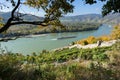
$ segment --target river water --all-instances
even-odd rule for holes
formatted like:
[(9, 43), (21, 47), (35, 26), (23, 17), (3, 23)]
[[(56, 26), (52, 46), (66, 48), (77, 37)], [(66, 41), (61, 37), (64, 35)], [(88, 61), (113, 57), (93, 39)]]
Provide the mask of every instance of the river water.
[[(41, 36), (39, 36), (31, 38), (19, 38), (15, 40), (13, 40), (6, 42), (1, 42), (0, 45), (1, 43), (1, 48), (7, 51), (9, 51), (15, 53), (30, 54), (34, 52), (38, 53), (42, 51), (43, 49), (48, 50), (50, 50), (61, 47), (68, 45), (72, 42), (75, 41), (85, 38), (89, 36), (94, 36), (98, 37), (96, 36), (106, 35), (110, 34), (110, 33), (112, 29), (112, 27), (108, 25), (104, 25), (106, 24), (102, 25), (98, 30), (89, 31), (77, 32), (73, 32), (57, 33), (52, 33)], [(60, 37), (64, 37), (66, 36), (76, 36), (76, 38), (71, 38), (58, 40), (56, 39)]]

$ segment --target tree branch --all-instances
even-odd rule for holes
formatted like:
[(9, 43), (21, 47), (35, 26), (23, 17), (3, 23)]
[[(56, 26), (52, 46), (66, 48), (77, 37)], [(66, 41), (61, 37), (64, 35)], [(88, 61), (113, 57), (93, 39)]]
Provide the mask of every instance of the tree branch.
[(13, 9), (11, 13), (11, 17), (10, 17), (5, 25), (0, 29), (0, 33), (1, 33), (7, 30), (11, 25), (11, 23), (14, 19), (14, 14), (17, 9), (18, 8), (20, 4), (20, 0), (18, 0), (17, 4), (14, 9)]
[(52, 18), (54, 19), (45, 18), (44, 21), (35, 21), (29, 22), (31, 21), (20, 21), (16, 20), (19, 19), (19, 16), (15, 17), (14, 15), (16, 11), (21, 3), (20, 4), (20, 0), (18, 0), (18, 1), (11, 13), (11, 17), (10, 17), (5, 25), (0, 29), (0, 33), (4, 32), (5, 31), (12, 25), (23, 24), (27, 24), (40, 25), (45, 26), (50, 25), (45, 23), (48, 23), (50, 21), (54, 21), (56, 19)]
[(14, 18), (14, 14), (17, 9), (18, 8), (20, 4), (20, 0), (18, 0), (17, 4), (13, 10), (12, 10), (11, 14), (11, 18)]
[(13, 19), (11, 18), (9, 18), (6, 24), (0, 29), (0, 33), (1, 33), (7, 30), (10, 26), (11, 22)]

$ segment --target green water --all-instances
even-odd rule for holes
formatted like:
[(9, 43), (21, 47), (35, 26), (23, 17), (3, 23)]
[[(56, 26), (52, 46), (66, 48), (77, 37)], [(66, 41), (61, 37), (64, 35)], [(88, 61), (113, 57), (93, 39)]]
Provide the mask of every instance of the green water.
[[(31, 38), (18, 38), (18, 39), (6, 42), (1, 42), (1, 47), (7, 51), (10, 51), (15, 53), (30, 54), (34, 52), (38, 53), (42, 51), (43, 49), (50, 50), (61, 47), (68, 45), (73, 41), (75, 41), (85, 38), (89, 36), (97, 36), (106, 35), (110, 33), (112, 29), (112, 27), (110, 27), (107, 25), (102, 25), (98, 30), (90, 31), (78, 32), (74, 32), (60, 33), (56, 33), (46, 34), (46, 36), (42, 36)], [(58, 40), (55, 38), (61, 37), (63, 36), (77, 36), (76, 38), (72, 38), (66, 39)]]

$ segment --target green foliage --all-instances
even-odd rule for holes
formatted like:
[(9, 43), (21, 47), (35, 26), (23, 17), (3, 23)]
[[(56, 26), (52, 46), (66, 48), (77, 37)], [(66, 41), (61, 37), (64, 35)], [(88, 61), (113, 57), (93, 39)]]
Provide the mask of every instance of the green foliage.
[(45, 18), (46, 16), (45, 21), (50, 21), (51, 19), (54, 20), (52, 19), (57, 20), (58, 20), (59, 16), (60, 18), (62, 14), (65, 14), (69, 12), (73, 12), (73, 5), (72, 4), (73, 0), (56, 0), (58, 1), (54, 0), (34, 0), (36, 1), (30, 0), (26, 0), (25, 4), (30, 6), (31, 7), (37, 8), (39, 10), (41, 7), (46, 13)]
[(104, 61), (105, 59), (109, 59), (108, 58), (106, 54), (101, 54), (97, 55), (93, 55), (92, 59), (93, 57), (93, 60), (97, 60)]
[[(101, 47), (90, 49), (80, 49), (74, 48), (70, 49), (66, 48), (62, 50), (60, 50), (49, 52), (44, 50), (43, 53), (38, 54), (34, 53), (30, 55), (26, 55), (16, 54), (8, 53), (10, 54), (0, 54), (0, 78), (3, 80), (44, 80), (116, 80), (114, 79), (118, 80), (120, 76), (120, 71), (119, 67), (120, 61), (120, 42), (117, 43), (111, 47)], [(74, 61), (75, 59), (79, 59), (79, 61), (78, 62)], [(105, 66), (105, 67), (102, 65), (108, 65), (108, 67)]]
[(119, 3), (120, 5), (120, 0), (99, 0), (99, 1), (97, 0), (85, 0), (83, 1), (87, 4), (91, 4), (89, 5), (94, 4), (100, 2), (98, 1), (104, 2), (105, 2), (105, 3), (102, 8), (102, 15), (105, 16), (110, 13), (119, 13), (120, 12), (120, 8)]
[(0, 22), (0, 27), (3, 27), (4, 24)]
[[(45, 24), (43, 25), (51, 24), (55, 22), (56, 25), (56, 21), (60, 23), (57, 23), (57, 25), (60, 24), (61, 26), (59, 19), (63, 14), (67, 14), (68, 13), (73, 12), (74, 7), (72, 3), (76, 0), (23, 0), (25, 1), (19, 0), (17, 1), (17, 5), (15, 0), (7, 0), (5, 1), (10, 1), (12, 5), (13, 6), (14, 6), (13, 10), (12, 11), (12, 15), (4, 27), (0, 29), (2, 33), (3, 32), (6, 31), (11, 25), (13, 23), (10, 23), (14, 20), (18, 22), (19, 23), (14, 23), (15, 25), (18, 24), (22, 24), (24, 21), (23, 22), (19, 21), (21, 18), (21, 16), (17, 16), (16, 19), (14, 14), (19, 7), (19, 6), (22, 2), (25, 5), (29, 5), (31, 7), (38, 9), (38, 10), (43, 9), (46, 14), (45, 15), (45, 16), (44, 20), (43, 20), (41, 25)], [(100, 0), (101, 2), (106, 1), (106, 4), (104, 4), (102, 13), (103, 15), (104, 16), (110, 13), (118, 13), (120, 12), (120, 8), (119, 5), (120, 1), (118, 0)], [(93, 4), (98, 2), (98, 0), (82, 0), (87, 4)], [(28, 23), (30, 22), (26, 22), (26, 23), (31, 24), (35, 24), (35, 21), (34, 23), (32, 22)], [(53, 29), (52, 33), (53, 32), (57, 29)], [(5, 5), (2, 3), (3, 6), (7, 6)], [(2, 6), (1, 7), (2, 9)]]
[[(25, 4), (30, 6), (31, 7), (37, 8), (39, 10), (41, 7), (46, 13), (46, 18), (50, 18), (50, 17), (54, 18), (60, 16), (62, 15), (60, 14), (65, 14), (69, 12), (73, 12), (73, 6), (72, 2), (76, 1), (74, 0), (64, 0), (66, 1), (62, 0), (56, 0), (58, 1), (54, 0), (53, 1), (49, 0), (35, 0), (37, 1), (30, 0), (26, 0)], [(113, 1), (115, 0), (98, 0), (100, 1), (96, 0), (82, 0), (86, 3), (84, 4), (90, 4), (90, 5), (100, 2), (98, 1), (105, 2), (104, 6), (103, 4), (102, 12), (103, 16), (104, 16), (110, 13), (116, 13), (120, 12), (120, 6), (119, 8), (120, 1), (118, 0)], [(15, 1), (13, 0), (8, 0), (6, 1), (11, 1), (12, 5), (15, 6)]]
[[(12, 75), (13, 77), (16, 72), (16, 70), (17, 72), (19, 68), (20, 69), (22, 64), (24, 63), (24, 56), (20, 54), (0, 54), (0, 77), (4, 79), (4, 80), (11, 79), (12, 79)], [(7, 76), (7, 77), (6, 78), (6, 76)]]
[[(63, 23), (64, 27), (60, 26), (54, 26), (54, 25), (43, 27), (45, 26), (40, 26), (26, 25), (20, 25), (12, 26), (8, 29), (6, 34), (11, 34), (12, 31), (13, 36), (15, 34), (19, 34), (23, 35), (27, 34), (25, 35), (30, 34), (35, 34), (39, 33), (37, 34), (44, 33), (50, 33), (65, 32), (71, 32), (82, 31), (95, 30), (99, 28), (100, 24), (96, 23), (84, 23), (73, 22), (69, 23)], [(72, 24), (73, 23), (75, 24)], [(70, 25), (71, 24), (73, 25)]]
[(119, 3), (120, 5), (120, 0), (108, 0), (104, 6), (103, 5), (102, 11), (103, 9), (102, 13), (104, 16), (112, 12), (113, 13), (119, 13), (120, 12), (120, 8)]
[(101, 23), (93, 23), (81, 22), (77, 21), (71, 22), (72, 21), (68, 22), (66, 21), (61, 23), (65, 26), (66, 29), (65, 30), (70, 32), (79, 31), (84, 31), (95, 30), (99, 28), (100, 24)]

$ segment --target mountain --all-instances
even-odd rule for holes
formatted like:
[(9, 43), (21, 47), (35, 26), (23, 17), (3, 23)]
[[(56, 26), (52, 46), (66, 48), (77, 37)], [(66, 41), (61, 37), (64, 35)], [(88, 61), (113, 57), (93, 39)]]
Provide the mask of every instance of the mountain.
[(72, 16), (68, 16), (60, 18), (61, 21), (74, 21), (87, 22), (93, 22), (97, 20), (97, 21), (101, 21), (99, 20), (103, 17), (99, 14), (84, 14), (86, 15), (82, 15)]
[(115, 13), (117, 14), (111, 14), (106, 16), (101, 19), (102, 23), (111, 23), (116, 24), (120, 23), (120, 13)]
[(71, 16), (66, 16), (59, 19), (63, 22), (65, 21), (70, 22), (68, 21), (73, 22), (73, 21), (82, 22), (92, 22), (105, 23), (115, 24), (120, 23), (120, 13), (115, 13), (117, 14), (111, 14), (104, 17), (101, 16), (103, 15), (97, 14), (87, 14), (83, 15)]
[[(63, 22), (67, 21), (68, 22), (74, 22), (72, 21), (76, 22), (74, 21), (81, 22), (95, 22), (102, 23), (100, 22), (105, 23), (114, 23), (112, 24), (120, 23), (120, 13), (116, 13), (118, 14), (111, 14), (104, 17), (101, 16), (103, 15), (97, 14), (88, 14), (82, 15), (72, 16), (68, 16), (62, 17), (59, 19)], [(25, 20), (34, 21), (39, 21), (45, 19), (43, 17), (39, 17), (34, 15), (28, 14), (27, 14), (23, 17), (21, 17)], [(4, 18), (4, 22), (6, 22), (10, 16), (12, 14), (9, 12), (0, 12), (0, 17), (3, 17)]]
[(10, 16), (11, 13), (9, 12), (0, 12), (0, 17), (4, 18), (3, 21), (6, 22)]
[[(39, 17), (31, 14), (24, 14), (26, 15), (22, 17), (22, 19), (32, 21), (40, 21), (44, 19), (43, 17)], [(4, 18), (3, 21), (5, 22), (10, 18), (11, 12), (0, 12), (0, 17)], [(22, 12), (21, 14), (23, 15)], [(15, 14), (16, 14), (16, 13), (15, 12)]]

